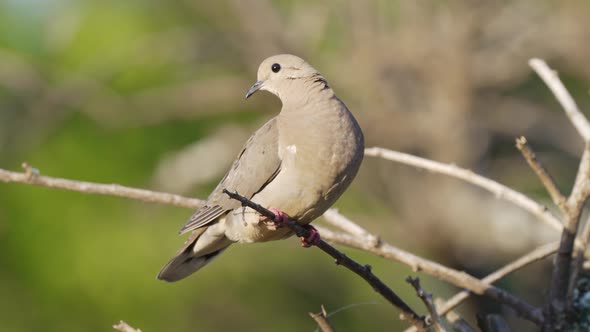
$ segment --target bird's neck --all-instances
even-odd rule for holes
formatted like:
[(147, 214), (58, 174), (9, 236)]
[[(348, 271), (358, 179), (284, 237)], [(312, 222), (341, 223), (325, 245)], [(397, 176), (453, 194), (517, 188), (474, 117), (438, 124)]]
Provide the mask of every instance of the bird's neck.
[(310, 77), (303, 78), (291, 81), (289, 89), (299, 92), (279, 96), (283, 105), (282, 109), (284, 113), (294, 114), (295, 113), (305, 113), (308, 107), (320, 107), (325, 104), (331, 102), (336, 98), (333, 91), (325, 80), (321, 75), (317, 74)]

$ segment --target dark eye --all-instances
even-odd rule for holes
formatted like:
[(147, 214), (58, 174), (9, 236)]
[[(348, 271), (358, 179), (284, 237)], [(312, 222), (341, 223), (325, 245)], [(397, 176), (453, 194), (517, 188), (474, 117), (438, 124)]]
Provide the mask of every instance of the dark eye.
[(275, 63), (271, 66), (271, 70), (275, 73), (279, 72), (281, 68), (280, 64), (276, 63)]

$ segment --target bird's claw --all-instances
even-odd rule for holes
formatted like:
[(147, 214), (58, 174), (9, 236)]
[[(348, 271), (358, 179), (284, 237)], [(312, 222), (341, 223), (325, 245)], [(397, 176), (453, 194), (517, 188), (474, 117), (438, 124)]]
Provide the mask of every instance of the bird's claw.
[(266, 227), (270, 229), (271, 230), (276, 230), (279, 228), (283, 227), (288, 223), (289, 217), (288, 215), (279, 210), (275, 208), (269, 208), (268, 210), (272, 212), (275, 216), (275, 220), (271, 220), (267, 217), (262, 215), (260, 217), (260, 221), (264, 223)]
[(310, 225), (304, 225), (303, 227), (307, 229), (309, 232), (309, 236), (307, 237), (300, 237), (302, 247), (307, 248), (313, 246), (311, 245), (316, 245), (320, 242), (321, 238), (319, 233), (316, 228)]

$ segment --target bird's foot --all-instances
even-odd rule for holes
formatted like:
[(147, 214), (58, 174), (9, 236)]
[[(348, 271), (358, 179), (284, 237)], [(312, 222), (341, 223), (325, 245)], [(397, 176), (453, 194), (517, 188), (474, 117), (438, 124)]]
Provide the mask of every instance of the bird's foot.
[(284, 227), (287, 223), (289, 219), (289, 216), (283, 212), (275, 208), (270, 208), (267, 210), (270, 210), (275, 215), (275, 219), (271, 221), (268, 217), (261, 215), (260, 217), (260, 221), (264, 223), (266, 227), (270, 229), (271, 230), (276, 230), (279, 228)]
[(307, 248), (313, 245), (317, 245), (320, 241), (321, 239), (320, 234), (316, 228), (310, 225), (304, 225), (303, 227), (307, 229), (309, 232), (309, 236), (307, 237), (300, 237), (302, 247)]

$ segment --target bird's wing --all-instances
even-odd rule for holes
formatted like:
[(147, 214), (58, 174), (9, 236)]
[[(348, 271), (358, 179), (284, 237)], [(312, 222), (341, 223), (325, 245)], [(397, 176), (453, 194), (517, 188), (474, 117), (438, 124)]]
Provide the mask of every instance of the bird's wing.
[(253, 134), (248, 140), (234, 162), (229, 171), (210, 195), (205, 205), (197, 210), (180, 230), (180, 235), (204, 226), (215, 220), (228, 211), (239, 207), (240, 203), (231, 199), (223, 193), (223, 189), (233, 192), (237, 192), (241, 195), (250, 198), (269, 184), (280, 171), (281, 161), (278, 155), (278, 132), (276, 117), (270, 120)]

